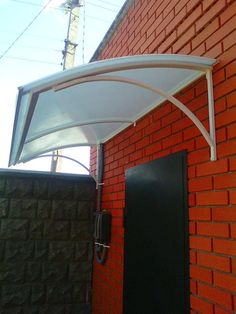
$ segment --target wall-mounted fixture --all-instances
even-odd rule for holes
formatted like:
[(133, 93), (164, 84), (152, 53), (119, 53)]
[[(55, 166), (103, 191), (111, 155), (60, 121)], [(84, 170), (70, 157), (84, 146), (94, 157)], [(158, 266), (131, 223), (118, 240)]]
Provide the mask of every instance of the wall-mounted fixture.
[(108, 249), (110, 248), (109, 244), (111, 236), (111, 213), (105, 210), (99, 211), (99, 210), (95, 212), (95, 224), (94, 229), (95, 249), (95, 253), (96, 259), (100, 264), (104, 264), (107, 256)]

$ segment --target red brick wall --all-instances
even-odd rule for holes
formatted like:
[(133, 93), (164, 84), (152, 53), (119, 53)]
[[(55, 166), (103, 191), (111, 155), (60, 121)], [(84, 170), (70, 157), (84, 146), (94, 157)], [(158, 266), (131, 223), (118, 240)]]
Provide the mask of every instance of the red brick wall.
[[(215, 66), (213, 75), (216, 117), (216, 128), (218, 161), (209, 162), (209, 148), (197, 129), (187, 117), (170, 103), (166, 103), (139, 120), (136, 127), (130, 127), (105, 144), (105, 164), (103, 202), (103, 207), (111, 211), (113, 216), (112, 241), (107, 262), (104, 267), (94, 262), (93, 297), (93, 314), (122, 314), (123, 242), (123, 230), (122, 223), (124, 203), (124, 171), (128, 168), (184, 149), (188, 150), (188, 173), (190, 241), (191, 314), (223, 314), (236, 312), (236, 114), (236, 1), (224, 0), (136, 0), (131, 6), (127, 14), (100, 55), (100, 59), (126, 55), (149, 53), (180, 53), (217, 58), (220, 62)], [(206, 82), (202, 79), (182, 92), (177, 97), (193, 111), (206, 127), (208, 123), (208, 116)], [(92, 168), (96, 168), (96, 153), (93, 151), (91, 160)]]

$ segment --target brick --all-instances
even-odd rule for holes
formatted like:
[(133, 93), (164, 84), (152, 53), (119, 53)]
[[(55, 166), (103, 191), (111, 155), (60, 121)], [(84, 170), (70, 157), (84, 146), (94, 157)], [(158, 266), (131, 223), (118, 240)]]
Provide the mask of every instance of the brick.
[(235, 277), (231, 275), (217, 272), (214, 272), (214, 284), (220, 287), (233, 292), (236, 292), (236, 277)]
[(216, 127), (219, 128), (219, 127), (227, 125), (235, 121), (236, 119), (236, 107), (234, 107), (230, 109), (222, 112), (222, 113), (217, 114), (215, 122), (216, 122)]
[(227, 128), (222, 128), (216, 131), (216, 142), (218, 143), (223, 142), (227, 140), (226, 129)]
[(178, 133), (177, 133), (165, 139), (164, 138), (162, 142), (163, 144), (163, 149), (165, 149), (169, 147), (173, 146), (181, 142), (182, 142), (182, 133), (180, 132)]
[(189, 209), (189, 219), (192, 220), (202, 220), (207, 221), (211, 220), (211, 208), (207, 208), (205, 207), (203, 208), (193, 207)]
[(229, 235), (229, 225), (225, 223), (212, 223), (202, 222), (198, 222), (197, 225), (197, 234), (202, 235), (204, 235), (216, 237), (228, 237)]
[[(176, 15), (175, 16), (169, 25), (168, 24), (165, 30), (166, 30), (166, 35), (167, 35), (175, 29), (176, 29), (176, 26), (181, 23), (181, 21), (185, 18), (186, 14), (186, 8), (184, 8)], [(180, 1), (179, 3), (181, 3)]]
[(161, 143), (156, 142), (156, 143), (153, 144), (148, 146), (145, 148), (145, 152), (146, 156), (153, 154), (160, 151), (162, 148)]
[(190, 248), (200, 249), (203, 250), (207, 251), (211, 251), (212, 247), (211, 243), (211, 239), (210, 238), (195, 236), (191, 236), (190, 239)]
[(228, 195), (227, 191), (208, 191), (210, 192), (206, 192), (198, 193), (196, 196), (196, 201), (197, 205), (224, 205), (228, 204)]
[(209, 283), (212, 283), (212, 272), (209, 270), (202, 268), (198, 266), (190, 265), (190, 278), (191, 278), (202, 281)]
[(188, 198), (188, 205), (191, 206), (196, 206), (196, 200), (195, 193), (189, 193)]
[(154, 142), (167, 137), (170, 135), (171, 135), (171, 126), (167, 126), (167, 127), (160, 129), (161, 130), (157, 132), (152, 135), (152, 141)]
[(229, 173), (227, 174), (214, 177), (214, 188), (217, 189), (223, 189), (236, 187), (236, 173)]
[(198, 294), (206, 299), (210, 300), (211, 301), (224, 306), (227, 308), (232, 309), (232, 299), (230, 294), (220, 290), (211, 286), (206, 285), (202, 283), (198, 283)]
[(190, 292), (196, 294), (197, 292), (197, 282), (194, 280), (190, 280)]
[(235, 75), (236, 71), (236, 63), (234, 62), (231, 63), (227, 65), (225, 70), (226, 72), (226, 79), (228, 79), (233, 76)]
[(223, 254), (236, 256), (236, 241), (230, 240), (217, 239), (213, 239), (213, 246), (214, 252), (218, 253), (222, 253)]
[(184, 131), (184, 140), (190, 139), (193, 138), (197, 138), (195, 137), (200, 136), (201, 133), (199, 129), (194, 125), (195, 126), (192, 126), (189, 128), (185, 130)]
[(201, 162), (205, 162), (209, 160), (210, 156), (208, 147), (197, 151), (191, 152), (188, 155), (188, 164), (190, 165), (197, 164)]
[(232, 273), (235, 274), (236, 274), (236, 258), (232, 258)]
[(220, 158), (236, 154), (236, 140), (231, 140), (226, 142), (220, 143), (217, 146), (217, 153), (219, 158)]
[(225, 6), (225, 1), (219, 0), (215, 3), (213, 7), (206, 12), (204, 14), (196, 23), (196, 30), (199, 31), (201, 29), (212, 20), (213, 20), (213, 18), (219, 15), (219, 12), (223, 10)]
[(191, 180), (189, 180), (189, 192), (204, 191), (212, 189), (212, 181), (211, 177), (201, 177), (199, 178), (195, 178)]
[(234, 16), (236, 11), (236, 4), (234, 0), (233, 0), (232, 4), (227, 7), (229, 8), (225, 8), (227, 9), (222, 13), (221, 13), (220, 17), (221, 25), (225, 24), (228, 20)]
[(228, 163), (227, 159), (221, 159), (223, 160), (211, 161), (197, 166), (197, 176), (215, 175), (216, 174), (224, 173), (228, 171)]
[(170, 2), (163, 11), (163, 16), (165, 17), (173, 10), (175, 6), (178, 2), (178, 0), (174, 0), (170, 1)]
[(231, 224), (231, 236), (232, 238), (236, 238), (236, 224)]
[(192, 50), (191, 54), (193, 55), (202, 56), (204, 55), (206, 51), (205, 45), (204, 43), (198, 46), (198, 47), (193, 50)]
[(191, 295), (190, 298), (190, 303), (192, 308), (197, 310), (197, 313), (211, 314), (215, 313), (212, 311), (214, 311), (213, 304), (210, 303), (206, 300), (201, 299), (198, 297)]
[(236, 92), (232, 92), (231, 94), (227, 95), (226, 100), (227, 98), (227, 104), (228, 108), (232, 107), (236, 105)]
[(229, 311), (220, 307), (216, 305), (215, 306), (215, 314), (232, 314), (232, 312), (230, 309)]
[(188, 30), (191, 25), (201, 16), (202, 12), (202, 7), (200, 4), (194, 11), (189, 14), (187, 18), (181, 24), (177, 29), (177, 31), (178, 37), (182, 35), (184, 31)]
[(214, 93), (215, 99), (216, 99), (233, 91), (234, 91), (236, 83), (236, 76), (234, 76), (232, 77), (220, 84), (214, 88)]
[(202, 43), (213, 33), (218, 29), (220, 25), (219, 22), (219, 18), (217, 18), (214, 20), (208, 25), (198, 34), (194, 37), (192, 41), (192, 45), (193, 49), (195, 49)]
[[(192, 122), (188, 117), (184, 116), (184, 117), (178, 120), (172, 124), (172, 130), (174, 134), (176, 132), (182, 130), (191, 126), (192, 126)], [(192, 127), (196, 128), (195, 126)]]
[(28, 235), (28, 221), (25, 219), (2, 219), (1, 226), (0, 237), (1, 239), (22, 240), (26, 240)]
[(230, 191), (229, 192), (230, 204), (236, 204), (236, 191), (234, 190)]
[(170, 103), (166, 103), (157, 108), (154, 113), (153, 116), (154, 121), (157, 121), (163, 117), (171, 113), (171, 105)]
[[(235, 30), (236, 18), (236, 16), (234, 16), (226, 23), (222, 26), (216, 31), (212, 34), (212, 36), (207, 39), (206, 42), (206, 46), (207, 50), (209, 49), (221, 41), (226, 35)], [(223, 1), (222, 2), (223, 4)]]
[(164, 53), (173, 43), (176, 39), (177, 38), (176, 31), (172, 31), (172, 32), (165, 40), (160, 46), (159, 44), (158, 51), (160, 53)]
[(198, 265), (214, 269), (216, 269), (227, 272), (230, 272), (230, 259), (227, 257), (216, 255), (206, 253), (202, 252), (198, 252), (197, 255), (197, 263)]
[(175, 110), (175, 111), (166, 116), (161, 119), (162, 125), (163, 127), (176, 121), (181, 118), (182, 114), (180, 110)]
[(232, 171), (236, 170), (236, 156), (232, 157), (231, 157), (229, 161), (230, 162), (229, 169), (231, 171)]
[(218, 208), (212, 208), (212, 219), (218, 221), (236, 221), (236, 207), (222, 207)]
[(195, 27), (193, 26), (187, 30), (176, 42), (173, 46), (173, 53), (177, 53), (180, 48), (181, 48), (188, 43), (190, 39), (194, 37), (195, 33)]
[(232, 124), (231, 125), (227, 127), (227, 130), (228, 138), (231, 139), (236, 137), (236, 123)]
[(189, 12), (193, 10), (201, 1), (197, 0), (189, 0), (187, 4), (187, 12)]
[(196, 251), (190, 250), (189, 255), (189, 259), (191, 264), (196, 264), (197, 262), (197, 256)]
[(211, 6), (213, 6), (211, 5), (217, 1), (213, 0), (203, 0), (202, 3), (203, 7), (203, 11), (205, 11)]
[(225, 38), (224, 38), (223, 42), (223, 46), (224, 50), (226, 50), (234, 45), (235, 45), (236, 31), (235, 29), (235, 31), (231, 33)]
[(144, 131), (145, 135), (149, 135), (155, 132), (157, 133), (155, 134), (157, 134), (161, 133), (163, 129), (161, 128), (161, 124), (160, 120), (158, 121), (154, 121), (156, 122), (151, 123), (146, 127)]

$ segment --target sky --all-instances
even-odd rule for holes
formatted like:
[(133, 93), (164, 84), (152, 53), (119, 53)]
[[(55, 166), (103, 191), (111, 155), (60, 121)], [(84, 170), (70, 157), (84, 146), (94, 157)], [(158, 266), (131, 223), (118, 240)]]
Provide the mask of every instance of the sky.
[[(0, 168), (6, 168), (8, 164), (9, 153), (18, 87), (38, 79), (57, 72), (62, 71), (62, 52), (67, 34), (69, 15), (65, 11), (60, 8), (61, 0), (39, 0), (0, 0), (0, 143), (1, 147), (0, 158)], [(81, 0), (82, 7), (80, 9), (79, 26), (75, 64), (77, 66), (88, 62), (103, 38), (123, 4), (126, 0)], [(40, 158), (30, 162), (16, 166), (15, 168), (20, 169), (50, 171), (50, 162), (49, 158)], [(70, 157), (74, 158), (83, 163), (88, 167), (89, 163), (89, 148), (76, 148), (66, 152)], [(73, 162), (64, 160), (62, 170), (64, 172), (85, 173), (83, 169)]]

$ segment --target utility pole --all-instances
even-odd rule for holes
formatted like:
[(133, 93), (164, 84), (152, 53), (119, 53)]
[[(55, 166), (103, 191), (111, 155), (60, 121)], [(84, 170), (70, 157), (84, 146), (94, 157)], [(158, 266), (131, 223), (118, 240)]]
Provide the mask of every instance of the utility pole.
[[(67, 37), (64, 41), (65, 44), (64, 49), (62, 52), (63, 56), (63, 63), (62, 61), (63, 70), (71, 68), (74, 66), (75, 55), (77, 44), (78, 29), (79, 17), (79, 13), (81, 5), (81, 0), (67, 0), (63, 5), (68, 11), (69, 9), (69, 20), (68, 24)], [(61, 169), (62, 164), (62, 160), (57, 155), (61, 153), (59, 151), (55, 151), (54, 150), (53, 155), (51, 162), (51, 172), (56, 172)]]

